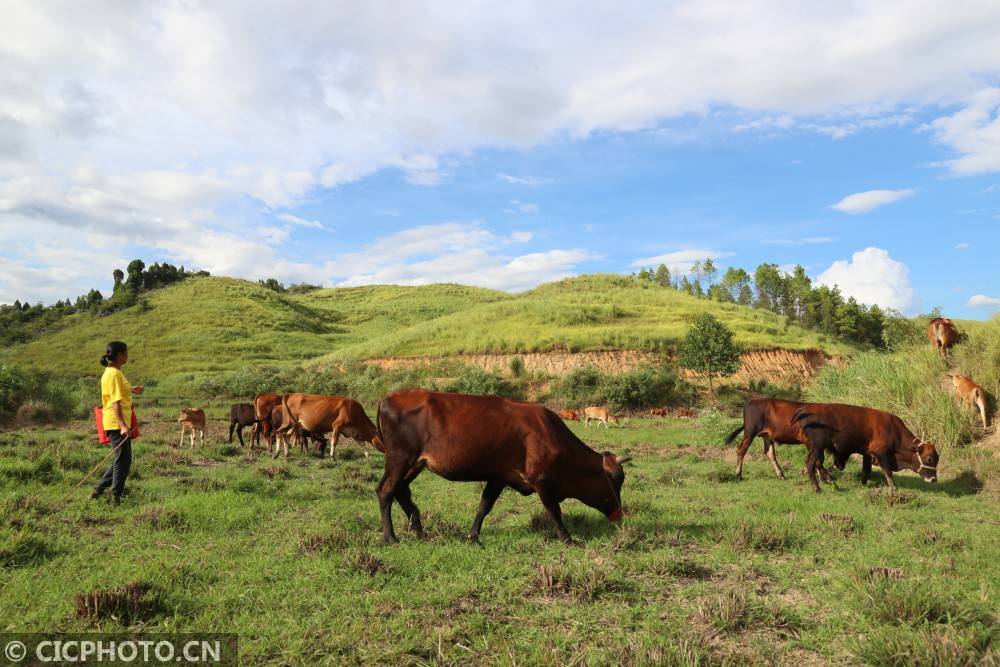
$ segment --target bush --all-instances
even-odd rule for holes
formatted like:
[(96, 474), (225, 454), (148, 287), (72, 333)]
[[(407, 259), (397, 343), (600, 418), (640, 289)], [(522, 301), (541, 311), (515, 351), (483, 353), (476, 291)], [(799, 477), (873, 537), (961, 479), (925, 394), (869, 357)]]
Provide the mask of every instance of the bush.
[(653, 405), (677, 404), (679, 397), (690, 397), (690, 386), (671, 370), (660, 368), (645, 367), (618, 375), (610, 376), (607, 380), (604, 394), (605, 402), (618, 409), (635, 409)]
[(48, 421), (87, 417), (93, 405), (98, 400), (96, 382), (84, 379), (59, 378), (47, 373), (0, 365), (0, 420), (6, 420), (15, 416), (34, 421)]
[(447, 391), (473, 394), (499, 396), (509, 398), (519, 399), (523, 397), (523, 391), (521, 387), (494, 373), (489, 372), (475, 366), (469, 366), (464, 368), (458, 378), (445, 387)]
[(523, 359), (519, 356), (515, 356), (509, 361), (509, 366), (512, 374), (515, 378), (519, 378), (523, 376), (525, 372), (525, 365)]

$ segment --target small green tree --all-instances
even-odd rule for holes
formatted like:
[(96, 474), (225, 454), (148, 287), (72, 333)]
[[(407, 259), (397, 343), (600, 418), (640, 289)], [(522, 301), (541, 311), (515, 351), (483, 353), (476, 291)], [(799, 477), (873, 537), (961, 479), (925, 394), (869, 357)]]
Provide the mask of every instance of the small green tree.
[(739, 369), (739, 360), (740, 350), (734, 339), (734, 334), (726, 325), (709, 313), (704, 313), (697, 318), (688, 331), (680, 348), (679, 365), (708, 377), (711, 391), (714, 395), (714, 378), (732, 375)]
[(655, 282), (664, 287), (669, 287), (671, 284), (671, 279), (669, 270), (662, 262), (657, 268), (655, 274)]

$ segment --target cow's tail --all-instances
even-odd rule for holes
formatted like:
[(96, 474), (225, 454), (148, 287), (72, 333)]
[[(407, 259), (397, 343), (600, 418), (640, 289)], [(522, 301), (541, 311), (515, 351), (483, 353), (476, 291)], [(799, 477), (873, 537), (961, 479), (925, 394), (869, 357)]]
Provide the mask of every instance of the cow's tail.
[(384, 454), (385, 453), (385, 449), (381, 425), (381, 409), (382, 401), (378, 400), (376, 408), (376, 418), (375, 422), (376, 430), (376, 434), (371, 444), (377, 449)]
[(742, 424), (727, 436), (725, 440), (725, 444), (728, 445), (732, 444), (736, 438), (744, 429), (744, 425)]

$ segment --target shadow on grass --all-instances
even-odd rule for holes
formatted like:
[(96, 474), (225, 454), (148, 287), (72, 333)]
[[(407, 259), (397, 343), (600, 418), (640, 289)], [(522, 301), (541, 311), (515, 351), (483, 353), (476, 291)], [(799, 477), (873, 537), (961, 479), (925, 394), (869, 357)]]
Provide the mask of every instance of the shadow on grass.
[[(928, 483), (915, 476), (909, 475), (894, 475), (894, 481), (897, 487), (919, 493), (942, 493), (952, 497), (961, 497), (979, 494), (984, 487), (984, 483), (974, 470), (964, 470), (952, 478), (934, 483)], [(884, 477), (880, 484), (885, 485)], [(870, 481), (869, 487), (873, 486)]]

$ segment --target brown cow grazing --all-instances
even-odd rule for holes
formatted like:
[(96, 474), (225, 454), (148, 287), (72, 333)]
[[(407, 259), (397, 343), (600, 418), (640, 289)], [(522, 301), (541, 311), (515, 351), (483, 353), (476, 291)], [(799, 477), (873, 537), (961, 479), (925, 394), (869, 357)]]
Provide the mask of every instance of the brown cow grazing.
[[(744, 432), (744, 436), (737, 449), (737, 478), (742, 479), (743, 464), (744, 458), (753, 440), (760, 435), (763, 441), (765, 453), (770, 461), (776, 475), (781, 479), (786, 479), (776, 456), (775, 444), (794, 444), (801, 443), (809, 447), (808, 437), (799, 424), (791, 422), (796, 411), (807, 404), (793, 401), (764, 397), (758, 397), (748, 400), (744, 408), (743, 423), (724, 440), (727, 445), (732, 443), (740, 432)], [(816, 465), (824, 482), (830, 482), (830, 476), (824, 468), (822, 456)]]
[(185, 432), (188, 428), (190, 431), (191, 447), (194, 448), (195, 435), (196, 431), (200, 434), (200, 444), (204, 447), (204, 440), (207, 422), (205, 414), (203, 410), (199, 408), (183, 408), (178, 419), (181, 425), (181, 429), (179, 446), (182, 446)]
[[(342, 434), (359, 442), (368, 442), (381, 451), (382, 447), (375, 426), (357, 401), (345, 397), (309, 394), (293, 393), (281, 396), (285, 416), (280, 427), (276, 432), (278, 443), (283, 446), (285, 458), (288, 453), (288, 444), (284, 437), (296, 424), (313, 435), (327, 435), (331, 444), (331, 457), (335, 459), (337, 442)], [(278, 451), (276, 447), (273, 457), (277, 457)]]
[(986, 410), (986, 395), (984, 389), (967, 376), (956, 374), (950, 374), (951, 378), (957, 394), (963, 404), (970, 406), (973, 410), (978, 409), (984, 428), (989, 427)]
[(578, 411), (570, 409), (565, 409), (558, 412), (559, 417), (566, 421), (580, 421), (580, 417)]
[[(285, 414), (283, 406), (279, 403), (272, 408), (270, 419), (262, 423), (262, 432), (268, 443), (268, 453), (272, 452), (276, 445), (276, 433), (283, 423)], [(293, 443), (298, 445), (301, 453), (308, 453), (308, 442), (312, 440), (318, 444), (318, 451), (322, 454), (326, 441), (322, 436), (316, 435), (302, 429), (301, 425), (295, 423), (291, 429)]]
[(928, 325), (927, 332), (927, 336), (933, 347), (940, 352), (943, 356), (947, 356), (948, 349), (960, 341), (961, 335), (951, 319), (943, 318), (933, 318)]
[(248, 403), (232, 404), (230, 414), (230, 425), (228, 442), (232, 443), (234, 428), (239, 439), (241, 449), (245, 444), (241, 434), (244, 427), (254, 427), (256, 423), (255, 413), (253, 404)]
[(607, 408), (601, 407), (594, 407), (592, 406), (583, 408), (583, 418), (585, 421), (585, 427), (589, 427), (589, 423), (594, 420), (604, 424), (607, 430), (609, 421), (620, 425), (618, 420)]
[(652, 417), (664, 417), (669, 416), (670, 412), (669, 408), (663, 407), (654, 407), (649, 410), (649, 415)]
[(377, 488), (384, 540), (389, 544), (397, 541), (391, 518), (391, 503), (396, 499), (408, 517), (410, 528), (419, 536), (424, 535), (419, 512), (411, 497), (410, 483), (426, 467), (447, 480), (487, 482), (468, 538), (476, 544), (484, 519), (505, 487), (510, 487), (526, 496), (536, 492), (555, 524), (560, 540), (569, 544), (572, 540), (562, 521), (560, 502), (572, 497), (605, 514), (613, 523), (623, 515), (620, 497), (624, 476), (622, 465), (628, 458), (619, 459), (609, 452), (597, 453), (581, 441), (556, 414), (540, 405), (489, 396), (441, 393), (419, 389), (394, 392), (381, 402), (378, 415), (379, 434), (385, 449), (385, 472)]
[(261, 436), (264, 435), (268, 440), (269, 444), (268, 451), (272, 451), (270, 445), (273, 438), (273, 433), (268, 425), (271, 418), (274, 406), (281, 404), (281, 395), (273, 392), (266, 392), (255, 395), (253, 404), (255, 417), (255, 422), (251, 437), (251, 449), (255, 444), (259, 446)]
[(791, 420), (800, 424), (809, 439), (811, 449), (806, 463), (809, 476), (815, 492), (820, 491), (816, 476), (816, 465), (825, 448), (833, 453), (836, 467), (841, 471), (852, 454), (861, 454), (863, 458), (862, 484), (866, 483), (871, 472), (872, 458), (881, 467), (890, 488), (896, 490), (891, 473), (904, 469), (915, 471), (927, 482), (936, 482), (939, 457), (935, 446), (914, 436), (899, 417), (884, 411), (851, 405), (812, 403), (797, 409)]

